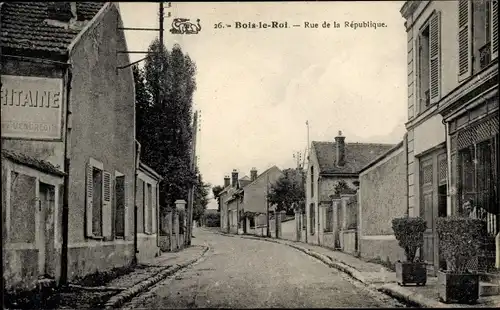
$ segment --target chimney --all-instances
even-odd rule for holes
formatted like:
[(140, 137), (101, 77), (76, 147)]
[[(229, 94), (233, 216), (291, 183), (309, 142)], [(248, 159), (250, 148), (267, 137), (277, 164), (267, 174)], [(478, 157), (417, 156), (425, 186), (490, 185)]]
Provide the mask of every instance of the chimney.
[(344, 165), (345, 163), (345, 145), (344, 140), (345, 142), (345, 137), (343, 136), (341, 131), (339, 131), (337, 137), (335, 137), (336, 147), (336, 165), (340, 167)]
[(254, 166), (250, 172), (251, 176), (251, 181), (253, 181), (257, 179), (257, 171), (255, 167)]
[(76, 11), (76, 2), (48, 2), (47, 9), (48, 19), (63, 22), (68, 22), (73, 19), (76, 19), (77, 12)]
[(235, 187), (237, 186), (238, 180), (238, 171), (235, 169), (233, 169), (232, 174), (232, 186)]
[(224, 188), (228, 187), (229, 185), (230, 187), (230, 179), (229, 175), (226, 175), (224, 178)]

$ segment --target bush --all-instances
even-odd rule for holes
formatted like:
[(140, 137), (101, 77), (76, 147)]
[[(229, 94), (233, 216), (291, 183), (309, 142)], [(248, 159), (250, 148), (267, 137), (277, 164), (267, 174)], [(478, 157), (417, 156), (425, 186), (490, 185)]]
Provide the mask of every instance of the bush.
[(448, 270), (454, 272), (469, 272), (466, 268), (467, 263), (479, 253), (481, 249), (481, 240), (486, 234), (486, 226), (484, 222), (478, 219), (474, 219), (466, 217), (443, 217), (437, 219), (436, 226), (439, 242), (439, 247), (442, 254), (448, 265)]
[(394, 218), (392, 221), (392, 228), (394, 232), (395, 236), (398, 241), (399, 245), (405, 252), (406, 260), (409, 262), (415, 262), (416, 250), (422, 247), (424, 242), (423, 235), (427, 227), (425, 220), (419, 217), (404, 217), (402, 218)]
[(205, 225), (208, 227), (219, 227), (220, 225), (220, 214), (218, 213), (208, 213), (203, 216)]

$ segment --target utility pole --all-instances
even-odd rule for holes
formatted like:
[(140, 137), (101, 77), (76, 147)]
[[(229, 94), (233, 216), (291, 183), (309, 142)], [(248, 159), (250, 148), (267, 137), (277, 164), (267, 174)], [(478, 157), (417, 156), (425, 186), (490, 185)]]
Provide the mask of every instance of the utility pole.
[[(308, 160), (308, 164), (309, 162), (309, 158), (310, 154), (309, 149), (310, 148), (309, 141), (309, 124), (308, 120), (306, 120), (307, 134), (307, 146), (306, 150), (307, 150), (306, 156), (305, 156)], [(309, 228), (307, 216), (305, 222), (306, 226), (305, 238), (306, 244), (308, 241), (308, 230)], [(305, 173), (305, 177), (303, 179), (304, 191), (307, 192), (306, 183), (307, 173)], [(307, 210), (308, 206), (307, 203), (307, 199), (304, 203), (305, 210), (305, 214), (307, 214)], [(313, 181), (311, 178), (311, 182)], [(304, 157), (304, 162), (305, 160), (305, 158)]]
[[(163, 43), (163, 38), (164, 26), (163, 28), (164, 20), (164, 2), (160, 2), (159, 13), (159, 28), (149, 28), (127, 27), (118, 27), (117, 30), (130, 31), (150, 31), (159, 32), (159, 38), (161, 43)], [(145, 54), (147, 55), (152, 54), (156, 54), (149, 51), (139, 51), (119, 50), (116, 54), (123, 54), (121, 53), (130, 54)], [(116, 67), (116, 70), (124, 69), (134, 65), (147, 59), (147, 56), (141, 59), (125, 65)], [(167, 8), (171, 8), (171, 2), (167, 2)], [(163, 44), (160, 45), (160, 51), (163, 51)], [(171, 17), (171, 12), (168, 12), (167, 17)], [(117, 24), (119, 24), (118, 21), (118, 16), (117, 19)]]
[(300, 169), (301, 168), (302, 154), (300, 151), (298, 151), (293, 154), (293, 158), (297, 160), (296, 161), (297, 169)]
[(267, 237), (271, 237), (270, 224), (270, 212), (269, 197), (268, 199), (269, 193), (269, 174), (267, 174), (266, 179), (267, 179), (266, 186), (266, 200), (267, 206), (266, 206), (267, 224)]

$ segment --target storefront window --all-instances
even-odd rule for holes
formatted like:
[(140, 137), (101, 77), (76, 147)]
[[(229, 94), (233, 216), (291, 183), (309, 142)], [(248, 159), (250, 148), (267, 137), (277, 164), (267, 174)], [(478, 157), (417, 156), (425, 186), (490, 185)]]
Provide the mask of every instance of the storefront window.
[(460, 178), (459, 183), (459, 210), (465, 215), (481, 218), (485, 217), (487, 213), (498, 214), (498, 204), (496, 200), (497, 194), (497, 183), (496, 179), (497, 173), (495, 150), (495, 139), (489, 139), (463, 149), (458, 152), (459, 162), (459, 174)]
[(467, 203), (473, 203), (474, 197), (475, 166), (474, 162), (475, 154), (474, 146), (469, 147), (459, 151), (460, 180), (460, 188), (461, 195), (459, 195), (460, 199), (460, 205), (462, 206)]

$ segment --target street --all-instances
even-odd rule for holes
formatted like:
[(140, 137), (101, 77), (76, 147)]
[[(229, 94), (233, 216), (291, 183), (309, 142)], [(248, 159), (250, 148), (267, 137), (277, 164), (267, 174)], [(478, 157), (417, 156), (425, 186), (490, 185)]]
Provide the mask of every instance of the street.
[(327, 266), (314, 258), (287, 246), (264, 241), (243, 239), (238, 237), (228, 237), (203, 230), (197, 229), (192, 243), (207, 245), (211, 248), (204, 258), (196, 264), (159, 283), (146, 293), (140, 295), (123, 307), (127, 309), (146, 308), (150, 309), (171, 308), (265, 308), (356, 307), (403, 307), (401, 304), (382, 294), (368, 289), (340, 272)]

